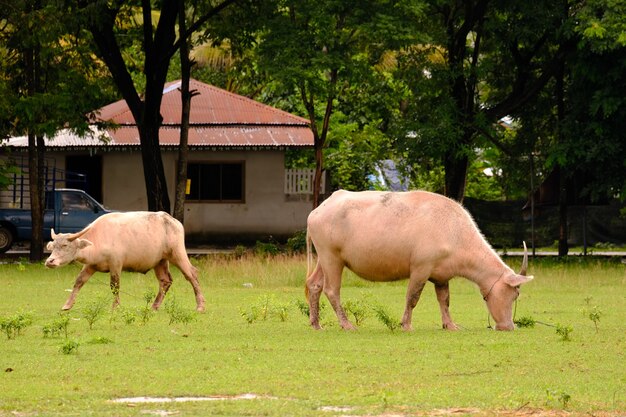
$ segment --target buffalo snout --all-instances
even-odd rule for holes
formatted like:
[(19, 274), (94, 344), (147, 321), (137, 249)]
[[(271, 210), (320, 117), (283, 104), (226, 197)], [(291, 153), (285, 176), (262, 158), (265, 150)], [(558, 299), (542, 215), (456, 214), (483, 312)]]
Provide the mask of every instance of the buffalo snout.
[(58, 262), (54, 257), (50, 256), (45, 262), (45, 266), (46, 268), (50, 268), (52, 269), (57, 267), (60, 266)]

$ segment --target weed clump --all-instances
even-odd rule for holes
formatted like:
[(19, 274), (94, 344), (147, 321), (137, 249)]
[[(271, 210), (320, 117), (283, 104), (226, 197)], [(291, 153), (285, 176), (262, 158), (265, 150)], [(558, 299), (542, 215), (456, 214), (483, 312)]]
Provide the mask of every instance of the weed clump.
[(240, 315), (249, 325), (257, 321), (265, 321), (272, 317), (278, 318), (280, 322), (285, 322), (288, 317), (290, 309), (290, 304), (278, 302), (273, 295), (268, 295), (266, 294), (259, 297), (255, 303), (246, 308), (240, 308)]
[(169, 323), (170, 325), (178, 323), (183, 324), (188, 324), (196, 320), (195, 312), (186, 310), (180, 306), (175, 297), (172, 297), (167, 300), (165, 304), (165, 310), (169, 316)]
[(536, 323), (537, 323), (535, 319), (533, 317), (529, 316), (523, 316), (518, 319), (514, 320), (515, 325), (519, 328), (534, 328)]
[(7, 317), (0, 317), (0, 329), (7, 337), (8, 340), (13, 339), (22, 334), (23, 330), (32, 324), (32, 314), (27, 312), (19, 312), (14, 315)]
[(560, 336), (562, 341), (571, 341), (571, 334), (573, 331), (573, 327), (569, 325), (556, 324), (556, 334)]
[(68, 339), (62, 344), (60, 348), (60, 352), (66, 355), (74, 354), (77, 353), (80, 344), (77, 341)]
[(392, 318), (386, 310), (381, 306), (377, 306), (373, 309), (379, 321), (381, 322), (392, 332), (400, 328), (401, 323)]
[(59, 337), (63, 335), (66, 339), (68, 338), (70, 318), (69, 314), (65, 313), (59, 313), (57, 318), (50, 323), (43, 326), (43, 334), (44, 338), (53, 337)]

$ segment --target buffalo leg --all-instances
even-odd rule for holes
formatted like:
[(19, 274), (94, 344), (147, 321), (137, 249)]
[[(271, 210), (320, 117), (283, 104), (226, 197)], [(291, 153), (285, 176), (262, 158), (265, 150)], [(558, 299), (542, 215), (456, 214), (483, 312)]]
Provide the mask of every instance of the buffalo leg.
[(435, 289), (441, 312), (443, 328), (449, 330), (458, 330), (458, 326), (452, 321), (449, 311), (449, 285), (446, 281), (446, 283), (440, 284), (435, 283)]
[(185, 278), (192, 286), (196, 300), (197, 305), (196, 310), (200, 312), (204, 311), (205, 307), (205, 299), (202, 293), (199, 285), (198, 276), (198, 272), (196, 268), (192, 265), (187, 256), (184, 252), (174, 258), (172, 262), (182, 273)]
[(168, 261), (163, 260), (154, 268), (155, 274), (159, 283), (159, 291), (156, 297), (152, 306), (152, 310), (158, 310), (165, 296), (172, 284), (172, 277), (168, 265)]
[(324, 275), (319, 262), (313, 272), (307, 277), (305, 285), (305, 292), (309, 306), (309, 315), (310, 325), (317, 330), (321, 329), (319, 322), (319, 301), (324, 285)]
[(110, 274), (110, 286), (114, 299), (112, 307), (115, 308), (120, 304), (119, 296), (120, 288), (120, 274), (122, 274), (118, 271), (111, 271)]
[(413, 271), (410, 277), (406, 297), (406, 305), (401, 324), (403, 330), (408, 331), (412, 331), (412, 313), (420, 297), (426, 282), (426, 280), (423, 276), (423, 274)]
[(322, 265), (322, 269), (324, 272), (324, 286), (323, 290), (335, 312), (339, 321), (340, 326), (345, 330), (354, 330), (355, 326), (349, 321), (341, 304), (340, 297), (340, 291), (343, 268), (343, 264), (336, 262), (327, 262)]
[(62, 310), (67, 310), (71, 309), (74, 304), (77, 295), (80, 290), (83, 286), (88, 280), (96, 271), (89, 266), (85, 265), (80, 272), (76, 279), (72, 292), (70, 296), (62, 308)]

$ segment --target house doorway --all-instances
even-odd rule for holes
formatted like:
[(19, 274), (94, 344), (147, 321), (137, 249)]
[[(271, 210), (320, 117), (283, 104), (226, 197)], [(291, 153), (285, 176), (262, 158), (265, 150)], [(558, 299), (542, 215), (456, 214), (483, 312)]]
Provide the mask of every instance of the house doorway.
[(102, 159), (101, 155), (76, 155), (72, 156), (66, 156), (66, 186), (70, 188), (82, 189), (99, 202), (102, 202)]

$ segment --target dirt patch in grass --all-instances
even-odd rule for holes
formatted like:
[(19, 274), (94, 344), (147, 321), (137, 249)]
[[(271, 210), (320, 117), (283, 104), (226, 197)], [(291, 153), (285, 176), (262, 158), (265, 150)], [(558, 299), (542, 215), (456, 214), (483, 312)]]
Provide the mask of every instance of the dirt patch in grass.
[(119, 398), (108, 401), (114, 403), (129, 404), (141, 404), (164, 403), (198, 402), (215, 401), (240, 400), (267, 399), (273, 399), (274, 397), (265, 396), (249, 393), (244, 394), (234, 395), (223, 395), (194, 397), (146, 397), (148, 396), (136, 397)]

